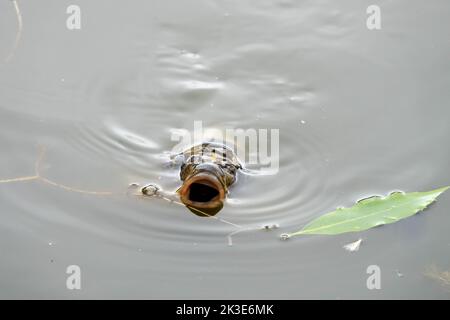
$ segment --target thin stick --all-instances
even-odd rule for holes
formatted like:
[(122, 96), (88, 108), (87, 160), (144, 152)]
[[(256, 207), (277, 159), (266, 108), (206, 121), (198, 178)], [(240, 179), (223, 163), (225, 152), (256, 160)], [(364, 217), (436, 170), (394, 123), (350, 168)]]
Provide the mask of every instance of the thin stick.
[(39, 177), (39, 180), (45, 183), (65, 190), (68, 191), (85, 194), (103, 196), (108, 196), (116, 194), (117, 193), (106, 191), (92, 191), (79, 189), (64, 185), (53, 181), (43, 177)]
[[(209, 214), (203, 211), (198, 209), (191, 206), (186, 206), (187, 207), (192, 210), (197, 212), (208, 217), (215, 219), (221, 222), (232, 226), (238, 229), (233, 231), (227, 235), (228, 245), (231, 246), (233, 245), (232, 237), (237, 234), (242, 232), (247, 231), (261, 230), (261, 227), (245, 227), (215, 216)], [(185, 205), (184, 204), (164, 195), (166, 193), (159, 188), (154, 194), (150, 196), (143, 194), (136, 194), (137, 196), (148, 197), (157, 197), (167, 201), (181, 206), (185, 206)]]
[(41, 163), (45, 157), (46, 148), (42, 146), (39, 146), (39, 154), (36, 160), (35, 165), (35, 176), (27, 176), (0, 180), (0, 183), (4, 183), (19, 182), (37, 180), (42, 181), (42, 182), (52, 186), (57, 187), (64, 190), (72, 192), (92, 195), (103, 196), (119, 195), (120, 194), (108, 191), (93, 191), (80, 189), (61, 184), (42, 176), (41, 173)]
[(244, 228), (234, 231), (227, 235), (228, 243), (229, 246), (233, 246), (232, 237), (233, 236), (239, 233), (246, 231), (252, 231), (261, 229), (262, 228), (250, 227), (248, 228)]
[(19, 6), (17, 0), (12, 0), (13, 6), (14, 4), (15, 11), (17, 18), (18, 28), (13, 46), (9, 54), (5, 59), (5, 63), (9, 62), (13, 57), (16, 50), (19, 44), (21, 37), (23, 26), (23, 22), (22, 17)]
[(9, 179), (4, 179), (0, 180), (0, 183), (6, 183), (17, 182), (26, 181), (35, 180), (39, 179), (39, 176), (24, 176), (26, 177), (21, 177)]
[[(218, 220), (222, 222), (233, 226), (237, 228), (244, 228), (241, 226), (226, 220), (222, 218), (217, 217), (212, 215), (207, 214), (207, 213), (195, 208), (191, 207), (192, 206), (187, 206), (187, 207), (204, 215), (211, 218)], [(181, 203), (179, 203), (177, 204), (183, 205), (185, 205)]]

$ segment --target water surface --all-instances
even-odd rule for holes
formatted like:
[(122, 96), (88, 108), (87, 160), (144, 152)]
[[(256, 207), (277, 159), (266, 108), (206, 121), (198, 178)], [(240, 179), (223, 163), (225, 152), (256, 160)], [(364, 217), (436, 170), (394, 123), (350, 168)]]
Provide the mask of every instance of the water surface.
[[(370, 1), (166, 1), (76, 1), (82, 12), (82, 30), (66, 29), (66, 8), (75, 1), (18, 1), (23, 23), (20, 41), (10, 60), (4, 61), (13, 48), (18, 28), (13, 2), (0, 0), (0, 23), (0, 179), (33, 175), (40, 145), (47, 147), (40, 173), (53, 181), (76, 188), (119, 193), (110, 197), (73, 193), (36, 180), (0, 184), (0, 298), (328, 298), (449, 298), (448, 292), (422, 274), (431, 263), (449, 270), (450, 197), (446, 193), (426, 212), (395, 224), (360, 233), (337, 236), (305, 236), (280, 242), (280, 233), (295, 231), (322, 214), (374, 194), (387, 194), (393, 190), (424, 191), (450, 184), (449, 125), (450, 78), (449, 1), (377, 1), (382, 10), (382, 30), (370, 31), (366, 28), (366, 9)], [(219, 217), (245, 227), (279, 223), (279, 230), (242, 232), (233, 237), (233, 246), (228, 246), (227, 235), (237, 229), (216, 219), (198, 218), (183, 207), (163, 201), (124, 195), (129, 183), (156, 182), (169, 191), (179, 187), (178, 170), (164, 167), (164, 160), (176, 143), (170, 136), (179, 129), (191, 130), (198, 119), (206, 129), (245, 128), (280, 130), (280, 167), (277, 175), (241, 175)], [(82, 272), (82, 290), (66, 289), (67, 265), (80, 265)], [(367, 266), (375, 264), (382, 270), (382, 290), (367, 290)], [(365, 239), (359, 252), (349, 254), (342, 246), (361, 237)]]

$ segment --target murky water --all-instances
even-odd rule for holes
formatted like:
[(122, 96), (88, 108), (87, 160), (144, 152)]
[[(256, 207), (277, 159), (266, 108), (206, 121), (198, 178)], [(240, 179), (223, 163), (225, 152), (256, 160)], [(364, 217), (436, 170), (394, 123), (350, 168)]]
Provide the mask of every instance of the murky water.
[[(368, 1), (129, 1), (17, 1), (23, 22), (16, 49), (12, 52), (18, 28), (14, 1), (0, 0), (0, 147), (0, 179), (33, 176), (40, 145), (46, 148), (40, 171), (42, 176), (73, 188), (118, 193), (107, 197), (66, 191), (38, 179), (0, 184), (0, 298), (448, 298), (449, 291), (424, 276), (425, 269), (433, 263), (444, 269), (450, 269), (450, 197), (445, 193), (428, 211), (398, 223), (357, 234), (337, 236), (305, 236), (280, 242), (279, 234), (299, 230), (305, 223), (339, 206), (349, 206), (361, 197), (398, 190), (421, 191), (450, 184), (449, 120), (450, 82), (449, 1), (380, 1), (382, 30), (369, 31), (366, 27)], [(278, 230), (241, 232), (232, 237), (233, 246), (228, 246), (227, 235), (237, 228), (220, 220), (196, 217), (183, 207), (160, 200), (124, 195), (130, 183), (156, 182), (169, 191), (179, 187), (178, 170), (166, 168), (163, 162), (176, 143), (170, 137), (181, 129), (191, 130), (198, 119), (206, 129), (280, 129), (280, 167), (277, 175), (240, 175), (219, 218), (247, 228), (275, 223), (281, 226)], [(78, 264), (82, 273), (82, 290), (66, 289), (66, 267)], [(74, 2), (81, 7), (81, 30), (66, 29), (66, 8)], [(382, 290), (367, 290), (367, 266), (380, 266)], [(357, 253), (348, 253), (342, 246), (361, 237), (365, 240)]]

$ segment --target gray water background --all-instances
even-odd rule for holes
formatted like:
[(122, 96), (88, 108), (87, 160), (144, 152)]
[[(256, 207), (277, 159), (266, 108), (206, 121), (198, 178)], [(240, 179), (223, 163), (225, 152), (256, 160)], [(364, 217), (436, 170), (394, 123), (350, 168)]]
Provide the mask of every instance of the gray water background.
[[(199, 218), (180, 206), (163, 201), (126, 196), (101, 197), (70, 192), (36, 181), (0, 184), (0, 298), (262, 298), (275, 299), (322, 298), (330, 299), (427, 298), (449, 299), (449, 291), (423, 275), (429, 264), (450, 269), (450, 196), (445, 194), (425, 212), (400, 222), (364, 232), (332, 236), (306, 236), (280, 241), (280, 233), (295, 231), (313, 219), (340, 206), (350, 206), (358, 199), (375, 194), (385, 195), (394, 190), (423, 191), (449, 185), (450, 24), (450, 4), (447, 0), (423, 1), (251, 1), (64, 1), (18, 1), (23, 21), (22, 35), (12, 58), (5, 62), (17, 34), (17, 18), (12, 1), (0, 0), (0, 179), (32, 175), (40, 146), (47, 147), (41, 173), (54, 181), (81, 189), (125, 192), (129, 183), (157, 182), (170, 191), (178, 187), (178, 171), (163, 167), (164, 155), (172, 149), (171, 134), (178, 128), (193, 129), (194, 120), (201, 120), (206, 128), (275, 128), (280, 130), (280, 168), (277, 175), (241, 175), (219, 217), (247, 227), (277, 222), (279, 230), (243, 232), (233, 237), (233, 246), (227, 246), (227, 235), (236, 229), (215, 219)], [(366, 7), (372, 3), (381, 6), (382, 30), (371, 31), (366, 28)], [(82, 269), (82, 290), (66, 289), (66, 267), (77, 264)], [(66, 8), (71, 4), (81, 6), (82, 30), (66, 29)], [(367, 266), (378, 265), (381, 269), (382, 290), (367, 290)], [(361, 250), (349, 254), (341, 246), (363, 237)]]

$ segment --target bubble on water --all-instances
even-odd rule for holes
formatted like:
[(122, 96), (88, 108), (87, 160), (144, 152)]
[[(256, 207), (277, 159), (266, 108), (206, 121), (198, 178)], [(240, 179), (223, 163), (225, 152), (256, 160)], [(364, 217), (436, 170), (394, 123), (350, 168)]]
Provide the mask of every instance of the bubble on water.
[(157, 186), (153, 184), (151, 184), (142, 188), (142, 193), (149, 196), (157, 195), (160, 188)]
[(280, 239), (284, 241), (289, 239), (290, 237), (290, 235), (286, 233), (284, 233), (280, 235)]
[(271, 230), (279, 228), (279, 224), (266, 224), (268, 225), (264, 225), (262, 228), (262, 229), (267, 230)]

